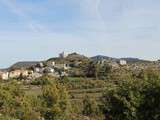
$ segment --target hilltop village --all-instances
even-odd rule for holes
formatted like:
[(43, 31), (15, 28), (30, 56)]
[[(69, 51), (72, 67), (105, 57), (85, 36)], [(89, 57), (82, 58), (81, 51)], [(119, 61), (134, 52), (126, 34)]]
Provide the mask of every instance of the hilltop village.
[[(6, 80), (14, 78), (18, 78), (20, 77), (28, 79), (28, 80), (40, 77), (44, 74), (49, 74), (56, 77), (63, 76), (67, 76), (67, 72), (64, 72), (69, 69), (69, 66), (64, 62), (62, 62), (51, 60), (48, 61), (32, 62), (19, 62), (15, 64), (8, 69), (2, 70), (0, 72), (0, 78), (4, 80)], [(64, 53), (60, 53), (58, 58), (54, 58), (56, 59), (60, 59), (61, 60), (67, 57), (67, 55), (63, 52)]]
[(44, 75), (45, 74), (50, 75), (55, 77), (70, 76), (80, 76), (81, 72), (82, 72), (79, 68), (84, 66), (87, 65), (86, 62), (92, 62), (101, 66), (106, 65), (110, 66), (113, 69), (119, 69), (123, 67), (125, 69), (136, 71), (136, 72), (143, 69), (148, 69), (146, 68), (151, 67), (155, 69), (160, 69), (160, 66), (159, 61), (145, 61), (137, 59), (122, 58), (118, 59), (114, 58), (110, 58), (102, 56), (97, 56), (90, 58), (76, 53), (66, 54), (65, 52), (61, 52), (58, 57), (51, 58), (45, 61), (35, 62), (19, 62), (7, 69), (0, 70), (0, 78), (4, 80), (10, 80), (8, 79), (18, 78), (30, 81), (36, 78), (38, 78)]

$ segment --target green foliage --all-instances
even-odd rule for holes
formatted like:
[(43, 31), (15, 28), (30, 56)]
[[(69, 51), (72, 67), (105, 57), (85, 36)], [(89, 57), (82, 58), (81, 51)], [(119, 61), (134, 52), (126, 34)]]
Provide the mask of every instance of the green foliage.
[(139, 105), (137, 112), (138, 110), (137, 115), (139, 120), (144, 120), (142, 119), (149, 120), (159, 120), (160, 118), (160, 81), (155, 80), (155, 81), (150, 82), (150, 84), (146, 86), (145, 85), (145, 90), (143, 92), (144, 97), (142, 101), (141, 102), (140, 107)]
[(104, 88), (106, 85), (107, 84), (106, 81), (102, 80), (95, 80), (87, 78), (83, 78), (71, 77), (67, 78), (65, 77), (61, 82), (67, 87), (65, 88), (72, 89), (84, 89), (99, 88)]
[(9, 116), (1, 115), (0, 116), (0, 120), (17, 120)]
[(159, 110), (160, 108), (160, 103), (158, 102), (160, 99), (160, 81), (156, 79), (154, 81), (150, 81), (142, 80), (143, 81), (135, 80), (129, 81), (129, 80), (122, 82), (121, 82), (118, 84), (109, 86), (105, 93), (103, 97), (103, 111), (107, 120), (159, 120), (160, 114)]
[(116, 87), (112, 86), (110, 87), (112, 88), (108, 88), (108, 89), (104, 95), (103, 101), (104, 105), (104, 111), (106, 118), (106, 119), (111, 120), (136, 120), (136, 107), (139, 102), (138, 102), (140, 98), (139, 99), (139, 94), (138, 90), (139, 88), (131, 86), (133, 84), (121, 84), (123, 85), (115, 86)]
[(103, 65), (102, 65), (99, 67), (98, 78), (103, 80), (104, 78), (104, 80), (109, 78), (109, 75), (111, 71), (111, 67), (109, 65), (105, 64)]
[(107, 79), (111, 70), (111, 67), (107, 64), (105, 63), (101, 64), (97, 62), (90, 61), (84, 68), (84, 72), (86, 77), (93, 77), (97, 79), (97, 80), (100, 79)]
[(17, 82), (15, 81), (3, 84), (0, 84), (0, 119), (9, 120), (15, 119), (28, 120), (40, 120), (44, 118), (46, 120), (65, 120), (69, 119), (70, 111), (71, 111), (70, 106), (69, 98), (67, 90), (57, 81), (52, 79), (50, 83), (42, 86), (42, 90), (43, 94), (40, 96), (27, 95), (25, 94), (23, 89), (21, 89), (21, 85), (17, 84)]
[(19, 117), (24, 120), (40, 120), (40, 110), (38, 109), (40, 105), (39, 101), (36, 97), (32, 96), (29, 96), (25, 95), (22, 99), (21, 104), (22, 108), (20, 109), (21, 113)]
[(28, 96), (28, 97), (24, 94), (23, 90), (20, 89), (20, 85), (15, 81), (4, 84), (6, 85), (2, 84), (0, 86), (0, 113), (2, 114), (0, 118), (8, 120), (6, 119), (12, 120), (16, 119), (31, 120), (39, 120), (38, 115), (36, 114), (34, 113), (38, 113), (33, 109), (37, 107), (32, 105), (33, 101), (35, 101), (35, 99), (33, 100), (31, 96)]
[(96, 77), (96, 74), (98, 69), (96, 65), (92, 60), (91, 62), (90, 62), (85, 66), (84, 70), (85, 76), (90, 77)]
[(105, 62), (101, 64), (101, 63), (89, 60), (85, 60), (87, 61), (82, 61), (78, 66), (74, 67), (71, 68), (69, 72), (72, 77), (85, 77), (96, 78), (97, 80), (100, 79), (107, 79), (109, 75), (109, 73), (111, 69), (111, 67), (106, 63)]
[[(83, 77), (67, 77), (65, 76), (58, 79), (51, 76), (46, 75), (32, 81), (30, 86), (21, 83), (17, 80), (3, 81), (0, 84), (0, 119), (5, 120), (14, 120), (18, 119), (23, 120), (70, 120), (91, 119), (102, 120), (104, 119), (102, 113), (104, 114), (106, 120), (160, 120), (160, 71), (152, 69), (148, 69), (139, 71), (131, 71), (125, 67), (121, 67), (116, 69), (112, 69), (106, 64), (102, 65), (94, 62), (86, 61), (86, 63), (80, 63), (80, 66), (76, 66), (76, 69), (79, 69), (82, 73), (79, 74), (90, 77), (91, 78)], [(30, 92), (35, 94), (25, 94)], [(105, 80), (97, 80), (94, 78), (101, 79)], [(69, 94), (66, 89), (66, 87), (69, 91)], [(85, 72), (80, 70), (87, 70)]]
[(19, 102), (20, 97), (24, 95), (21, 91), (20, 93), (19, 85), (15, 82), (11, 82), (11, 83), (5, 85), (1, 84), (0, 87), (0, 110), (3, 115), (16, 117), (16, 109), (13, 108), (19, 108), (20, 106), (20, 100)]
[(43, 115), (46, 120), (65, 120), (69, 119), (70, 107), (70, 105), (68, 97), (68, 93), (65, 88), (58, 83), (55, 82), (55, 83), (43, 86), (42, 90), (43, 94), (42, 99), (43, 97), (43, 108), (44, 106), (43, 113), (44, 113)]
[(93, 99), (92, 100), (89, 96), (85, 96), (85, 98), (83, 100), (83, 112), (82, 110), (83, 115), (88, 116), (97, 116), (99, 114), (99, 110), (97, 102)]
[(31, 82), (31, 85), (45, 85), (50, 84), (53, 80), (54, 82), (55, 78), (51, 76), (45, 75), (44, 76), (37, 78)]
[(151, 69), (147, 69), (142, 71), (142, 77), (143, 75), (142, 79), (147, 80), (155, 80), (160, 79), (160, 71), (155, 70)]
[[(155, 80), (160, 79), (160, 71), (158, 70), (156, 70), (152, 68), (146, 68), (148, 69), (144, 69), (138, 72), (139, 71), (134, 71), (133, 73), (133, 77), (138, 78), (136, 79), (149, 80), (153, 80), (157, 79)], [(136, 74), (135, 75), (135, 73), (136, 73)]]

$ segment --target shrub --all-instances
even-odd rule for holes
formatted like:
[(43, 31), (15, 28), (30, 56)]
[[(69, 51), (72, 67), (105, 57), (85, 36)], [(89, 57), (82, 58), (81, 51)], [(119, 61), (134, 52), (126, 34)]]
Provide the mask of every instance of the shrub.
[(31, 82), (31, 85), (45, 85), (50, 84), (53, 80), (54, 82), (55, 78), (51, 76), (45, 75), (36, 79)]
[(64, 87), (58, 83), (56, 82), (48, 85), (44, 85), (42, 89), (42, 97), (41, 97), (43, 101), (43, 108), (44, 108), (42, 112), (43, 112), (43, 115), (46, 120), (67, 120), (69, 119), (70, 109), (70, 104), (68, 96), (68, 92), (66, 91), (65, 87)]
[(160, 81), (156, 79), (154, 80), (147, 81), (145, 80), (136, 80), (120, 82), (118, 84), (109, 86), (108, 87), (103, 96), (103, 111), (105, 115), (106, 120), (159, 120), (160, 118), (160, 111), (159, 113), (160, 107)]

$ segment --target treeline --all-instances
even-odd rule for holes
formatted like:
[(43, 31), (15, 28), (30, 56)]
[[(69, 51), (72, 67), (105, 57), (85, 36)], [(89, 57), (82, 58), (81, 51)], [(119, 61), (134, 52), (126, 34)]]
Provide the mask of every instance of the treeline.
[(159, 120), (160, 118), (160, 83), (159, 79), (153, 79), (151, 80), (141, 80), (143, 81), (137, 80), (132, 80), (122, 81), (117, 84), (112, 85), (108, 86), (108, 88), (105, 92), (102, 99), (102, 106), (104, 115), (106, 120)]
[[(120, 79), (116, 78), (115, 74), (107, 72), (107, 77), (113, 78), (116, 80), (92, 80), (88, 79), (84, 80), (76, 80), (80, 82), (78, 82), (73, 84), (71, 81), (77, 81), (65, 77), (57, 79), (49, 76), (44, 76), (33, 81), (29, 84), (40, 88), (41, 94), (28, 94), (26, 90), (22, 87), (25, 87), (24, 83), (17, 80), (12, 80), (8, 82), (4, 82), (0, 83), (0, 119), (5, 120), (44, 120), (83, 120), (87, 119), (94, 120), (160, 120), (160, 75), (159, 71), (149, 69), (147, 70), (141, 71), (136, 74), (131, 73), (133, 72), (120, 71), (119, 73)], [(72, 99), (71, 94), (68, 92), (72, 89), (82, 89), (95, 88), (105, 88), (101, 96), (97, 99), (93, 97), (86, 95), (81, 100)], [(94, 76), (91, 77), (96, 77), (95, 73)]]
[(69, 70), (69, 75), (73, 77), (90, 77), (98, 79), (96, 80), (101, 79), (107, 79), (109, 74), (111, 71), (111, 66), (106, 63), (102, 64), (99, 63), (94, 61), (88, 60), (83, 60), (85, 61), (81, 61), (81, 63), (79, 65), (75, 66)]
[[(53, 80), (49, 80), (47, 84), (43, 85), (41, 88), (42, 94), (37, 96), (38, 95), (29, 95), (24, 92), (26, 91), (22, 89), (20, 83), (19, 85), (17, 81), (8, 82), (10, 83), (0, 84), (0, 119), (5, 120), (13, 120), (17, 119), (22, 120), (43, 120), (41, 119), (50, 120), (68, 120), (70, 115), (70, 108), (71, 108), (68, 96), (68, 93), (65, 88), (61, 85), (56, 80), (52, 79)], [(48, 77), (44, 77), (45, 80), (48, 80)]]

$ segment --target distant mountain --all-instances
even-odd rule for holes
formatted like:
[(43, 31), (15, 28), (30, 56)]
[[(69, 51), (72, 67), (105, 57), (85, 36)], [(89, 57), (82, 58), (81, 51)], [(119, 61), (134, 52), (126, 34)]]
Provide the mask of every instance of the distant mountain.
[[(79, 61), (86, 60), (90, 59), (94, 61), (102, 60), (106, 59), (104, 60), (115, 61), (119, 61), (121, 59), (125, 60), (129, 63), (140, 62), (149, 62), (151, 61), (144, 60), (137, 58), (129, 58), (131, 57), (125, 58), (115, 58), (102, 55), (100, 55), (94, 56), (89, 58), (83, 55), (76, 53), (70, 53), (72, 54), (67, 54), (69, 55), (65, 58), (55, 57), (51, 58), (46, 61), (44, 61), (42, 62), (54, 61), (58, 63), (65, 63), (63, 62), (69, 63), (75, 61), (73, 62)], [(1, 71), (6, 70), (10, 70), (11, 68), (15, 69), (19, 69), (24, 68), (24, 69), (29, 68), (36, 65), (40, 62), (42, 61), (20, 61), (22, 62), (18, 62), (12, 65), (12, 66), (7, 69), (1, 69)]]
[(129, 63), (140, 62), (148, 62), (150, 61), (140, 59), (138, 58), (130, 58), (132, 57), (124, 58), (115, 58), (101, 55), (96, 55), (98, 56), (91, 57), (91, 59), (97, 61), (97, 60), (101, 60), (105, 59), (106, 60), (117, 61), (121, 59), (125, 60)]
[(9, 68), (3, 68), (5, 69), (0, 69), (1, 72), (9, 71)]
[(28, 68), (36, 65), (40, 62), (36, 61), (21, 61), (23, 62), (18, 62), (12, 65), (10, 68), (18, 69), (23, 68)]
[(91, 59), (96, 61), (101, 60), (105, 60), (103, 59), (108, 60), (116, 60), (118, 59), (106, 56), (100, 55), (96, 55), (98, 56), (91, 57)]
[(128, 62), (135, 62), (144, 61), (139, 59), (139, 58), (120, 58), (127, 61)]
[(147, 62), (147, 60), (143, 60), (138, 58), (120, 58), (127, 61), (128, 62)]

